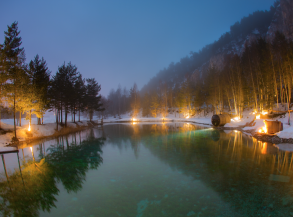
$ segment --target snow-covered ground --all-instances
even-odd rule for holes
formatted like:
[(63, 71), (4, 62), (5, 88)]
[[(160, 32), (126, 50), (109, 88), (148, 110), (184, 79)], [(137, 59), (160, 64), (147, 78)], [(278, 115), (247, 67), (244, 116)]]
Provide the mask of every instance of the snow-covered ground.
[[(53, 135), (56, 131), (56, 120), (54, 114), (50, 113), (44, 116), (44, 124), (42, 125), (37, 125), (37, 118), (32, 118), (31, 132), (34, 138), (38, 138)], [(0, 147), (3, 147), (8, 145), (11, 141), (14, 134), (13, 129), (14, 131), (14, 124), (13, 126), (14, 120), (12, 119), (2, 119), (1, 122), (1, 128), (5, 131), (11, 131), (4, 134), (0, 135)], [(29, 121), (22, 118), (21, 122), (21, 126), (17, 126), (16, 129), (17, 138), (21, 141), (25, 141), (28, 137), (27, 133), (28, 131), (29, 125)], [(81, 122), (72, 123), (71, 121), (71, 117), (69, 116), (67, 127), (75, 128), (81, 126), (88, 126), (88, 119), (84, 117), (81, 117)], [(59, 132), (62, 128), (59, 124), (58, 128)], [(97, 121), (97, 117), (95, 117), (93, 121)]]
[[(33, 118), (32, 121), (31, 131), (34, 137), (38, 137), (51, 136), (56, 132), (56, 128), (55, 117), (53, 113), (47, 113), (44, 117), (44, 125), (37, 125), (37, 118)], [(184, 118), (182, 114), (179, 115), (174, 113), (164, 117), (164, 121), (185, 122), (191, 122), (199, 124), (203, 124), (212, 126), (211, 122), (212, 112), (204, 116), (203, 114), (188, 118)], [(6, 131), (9, 130), (12, 131), (0, 136), (0, 147), (6, 146), (10, 143), (13, 136), (13, 119), (2, 119), (1, 122), (1, 128)], [(243, 118), (239, 120), (234, 119), (229, 123), (224, 126), (226, 127), (242, 127), (253, 121), (255, 117), (252, 110), (248, 111), (249, 110), (243, 112)], [(292, 125), (288, 125), (288, 113), (284, 116), (286, 117), (278, 118), (283, 124), (284, 130), (276, 134), (281, 138), (293, 138), (293, 113), (290, 118)], [(27, 132), (29, 121), (22, 119), (22, 127), (17, 126), (17, 136), (21, 142), (28, 138), (27, 137)], [(133, 121), (133, 118), (130, 113), (122, 115), (120, 118), (109, 117), (104, 119), (104, 123), (125, 122)], [(137, 122), (163, 122), (163, 116), (153, 117), (144, 117), (140, 114), (135, 118)], [(68, 118), (68, 126), (73, 128), (80, 126), (88, 126), (88, 119), (85, 117), (81, 117), (81, 122), (73, 123), (71, 121), (71, 115)], [(256, 131), (264, 126), (264, 120), (260, 119), (257, 119), (254, 126), (248, 126), (243, 128), (243, 130), (254, 130)], [(94, 117), (93, 120), (101, 122), (100, 121), (99, 117)], [(63, 129), (59, 124), (59, 130)], [(277, 110), (281, 110), (280, 108)], [(272, 120), (276, 120), (276, 118)], [(271, 120), (273, 119), (266, 119)]]

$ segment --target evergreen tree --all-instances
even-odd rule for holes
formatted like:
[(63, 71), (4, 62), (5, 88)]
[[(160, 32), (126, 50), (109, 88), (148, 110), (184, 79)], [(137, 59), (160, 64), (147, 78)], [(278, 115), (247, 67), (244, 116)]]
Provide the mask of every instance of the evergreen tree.
[(15, 22), (8, 26), (8, 30), (4, 32), (5, 36), (4, 44), (1, 45), (2, 49), (2, 71), (5, 75), (4, 77), (6, 81), (4, 87), (7, 94), (6, 97), (11, 103), (12, 108), (14, 116), (14, 136), (13, 140), (18, 141), (16, 133), (16, 124), (15, 122), (17, 109), (17, 105), (20, 100), (22, 93), (26, 84), (25, 80), (27, 80), (27, 75), (24, 62), (25, 60), (24, 48), (20, 47), (22, 43), (20, 35), (20, 31), (18, 31), (18, 24), (19, 23)]
[(142, 116), (144, 117), (148, 117), (150, 114), (150, 96), (148, 92), (146, 92), (143, 97), (142, 110)]
[(94, 111), (101, 111), (103, 110), (101, 102), (101, 96), (99, 93), (99, 92), (101, 89), (101, 87), (94, 78), (90, 78), (92, 79), (86, 79), (87, 84), (86, 87), (86, 103), (87, 111), (89, 115), (90, 121), (92, 121)]
[(34, 115), (35, 113), (38, 118), (38, 124), (41, 124), (40, 118), (42, 118), (45, 112), (49, 107), (49, 103), (48, 90), (50, 83), (50, 72), (47, 66), (47, 64), (43, 57), (41, 60), (37, 54), (34, 59), (30, 61), (29, 66), (29, 71), (31, 76), (32, 82), (32, 86), (34, 94), (33, 105), (34, 109), (32, 112)]

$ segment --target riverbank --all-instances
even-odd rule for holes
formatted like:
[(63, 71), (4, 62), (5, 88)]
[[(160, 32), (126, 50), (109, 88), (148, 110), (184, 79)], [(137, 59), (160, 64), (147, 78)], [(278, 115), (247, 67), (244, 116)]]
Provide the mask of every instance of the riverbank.
[(185, 122), (200, 125), (209, 126), (215, 129), (224, 130), (237, 130), (242, 132), (261, 141), (266, 142), (275, 143), (273, 144), (288, 143), (293, 144), (293, 127), (283, 122), (287, 121), (286, 117), (277, 119), (282, 122), (284, 127), (284, 130), (273, 135), (257, 133), (259, 129), (265, 126), (264, 120), (270, 121), (277, 120), (276, 118), (270, 119), (260, 119), (254, 120), (254, 115), (247, 114), (246, 118), (238, 120), (233, 120), (232, 122), (220, 127), (216, 127), (211, 124), (211, 117), (199, 118), (169, 118), (171, 117), (163, 118), (136, 118), (134, 122), (132, 118), (125, 118), (118, 119), (120, 118), (105, 119), (103, 123), (124, 123), (126, 122), (134, 124), (144, 122)]
[[(132, 123), (134, 124), (142, 122), (184, 122), (211, 127), (222, 130), (237, 130), (264, 142), (269, 142), (277, 144), (282, 143), (293, 143), (293, 127), (287, 124), (288, 118), (287, 114), (282, 117), (267, 119), (269, 121), (274, 120), (278, 120), (282, 122), (284, 127), (284, 130), (274, 135), (259, 134), (258, 130), (265, 126), (264, 120), (260, 119), (255, 120), (255, 114), (251, 111), (244, 111), (242, 119), (232, 119), (231, 123), (227, 123), (224, 127), (214, 127), (211, 123), (211, 118), (213, 114), (209, 113), (204, 115), (200, 114), (196, 116), (186, 118), (180, 115), (174, 113), (170, 114), (166, 117), (142, 117), (139, 115), (135, 118), (132, 117), (130, 113), (122, 115), (119, 117), (108, 117), (103, 120), (104, 123)], [(22, 127), (17, 126), (17, 136), (21, 142), (29, 142), (33, 140), (41, 139), (63, 135), (86, 129), (101, 122), (101, 120), (97, 117), (91, 122), (84, 118), (79, 122), (74, 123), (69, 121), (66, 128), (59, 125), (57, 132), (56, 129), (55, 116), (51, 115), (43, 119), (45, 124), (41, 125), (37, 125), (37, 120), (32, 120), (31, 132), (28, 132), (28, 120), (22, 120)], [(13, 135), (13, 120), (11, 119), (1, 120), (1, 124), (0, 147), (6, 146), (10, 145)], [(291, 116), (291, 121), (293, 124), (293, 116)]]
[(16, 134), (19, 141), (13, 144), (12, 139), (14, 136), (13, 126), (2, 122), (1, 124), (0, 147), (11, 146), (18, 146), (24, 143), (30, 143), (34, 141), (43, 139), (56, 137), (76, 132), (99, 125), (101, 122), (97, 120), (93, 121), (82, 121), (73, 123), (69, 122), (66, 127), (59, 124), (58, 127), (58, 131), (55, 129), (57, 128), (56, 123), (50, 123), (39, 125), (32, 124), (29, 132), (29, 125), (17, 126)]

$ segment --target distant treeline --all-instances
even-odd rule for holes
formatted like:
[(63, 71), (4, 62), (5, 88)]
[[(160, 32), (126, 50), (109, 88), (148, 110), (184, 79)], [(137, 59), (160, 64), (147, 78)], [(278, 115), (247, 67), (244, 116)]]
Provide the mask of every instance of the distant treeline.
[[(242, 51), (238, 54), (230, 53), (222, 54), (220, 64), (208, 64), (200, 70), (195, 70), (205, 62), (208, 63), (213, 54), (217, 54), (217, 50), (226, 45), (229, 41), (234, 40), (241, 36), (245, 38), (247, 34), (256, 29), (259, 31), (267, 32), (269, 26), (279, 1), (276, 1), (269, 11), (258, 11), (252, 14), (231, 26), (231, 32), (223, 35), (218, 41), (211, 45), (206, 46), (201, 52), (195, 53), (190, 57), (183, 58), (179, 63), (173, 63), (167, 68), (158, 73), (137, 95), (136, 100), (124, 89), (122, 97), (119, 88), (108, 96), (108, 105), (110, 114), (119, 114), (123, 111), (118, 109), (122, 106), (124, 110), (132, 112), (134, 108), (140, 108), (144, 116), (151, 115), (155, 117), (158, 115), (166, 116), (168, 112), (176, 111), (186, 116), (193, 115), (204, 110), (212, 110), (217, 113), (221, 112), (225, 109), (231, 111), (240, 116), (245, 108), (253, 108), (260, 111), (267, 109), (272, 109), (276, 102), (283, 103), (287, 103), (288, 110), (291, 102), (293, 70), (293, 42), (285, 37), (282, 33), (277, 32), (269, 39), (265, 37), (265, 34), (258, 34), (250, 43), (246, 43)], [(129, 106), (124, 107), (122, 103), (128, 100)]]
[[(108, 111), (112, 114), (118, 114), (125, 111), (132, 111), (134, 117), (141, 108), (143, 116), (151, 116), (155, 117), (158, 115), (166, 116), (167, 114), (176, 110), (185, 116), (190, 116), (207, 109), (212, 110), (216, 113), (220, 113), (225, 109), (233, 112), (237, 115), (241, 116), (245, 108), (253, 108), (259, 111), (273, 109), (274, 103), (287, 103), (288, 109), (292, 101), (293, 69), (293, 41), (286, 39), (282, 33), (276, 32), (272, 41), (268, 41), (264, 38), (260, 37), (250, 44), (246, 46), (242, 55), (234, 54), (230, 54), (225, 56), (221, 67), (210, 65), (204, 72), (206, 76), (201, 76), (199, 72), (184, 76), (181, 83), (178, 82), (173, 85), (165, 81), (161, 81), (157, 87), (140, 95), (135, 87), (130, 90), (131, 95), (123, 94), (121, 97), (119, 87), (117, 91), (112, 91), (108, 98)], [(128, 102), (130, 106), (124, 106), (124, 100)]]
[(18, 22), (13, 22), (4, 33), (5, 39), (3, 44), (0, 44), (0, 83), (1, 107), (9, 109), (14, 115), (14, 119), (16, 119), (16, 112), (20, 114), (24, 113), (29, 114), (27, 118), (31, 120), (31, 115), (34, 114), (39, 118), (39, 124), (41, 123), (41, 119), (47, 110), (53, 110), (56, 115), (57, 128), (58, 122), (67, 125), (67, 118), (69, 113), (71, 113), (75, 122), (75, 114), (78, 114), (80, 119), (80, 112), (87, 112), (91, 121), (94, 111), (98, 111), (102, 110), (101, 97), (99, 94), (101, 87), (94, 78), (88, 79), (83, 79), (81, 74), (78, 72), (77, 67), (70, 62), (67, 64), (64, 63), (58, 67), (56, 74), (51, 77), (51, 72), (48, 68), (45, 60), (37, 55), (27, 65), (26, 61), (24, 48), (21, 47), (22, 41), (18, 27)]

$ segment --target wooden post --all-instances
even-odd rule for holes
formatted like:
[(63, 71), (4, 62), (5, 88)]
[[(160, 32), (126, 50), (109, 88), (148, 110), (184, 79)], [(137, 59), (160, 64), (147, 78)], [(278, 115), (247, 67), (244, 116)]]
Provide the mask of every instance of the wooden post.
[(5, 173), (7, 180), (8, 183), (9, 181), (6, 168), (4, 156), (3, 154), (1, 155), (4, 168)]
[(21, 176), (23, 184), (24, 186), (24, 181), (23, 180), (21, 168), (19, 159), (19, 155), (17, 151), (17, 153), (18, 163)]

